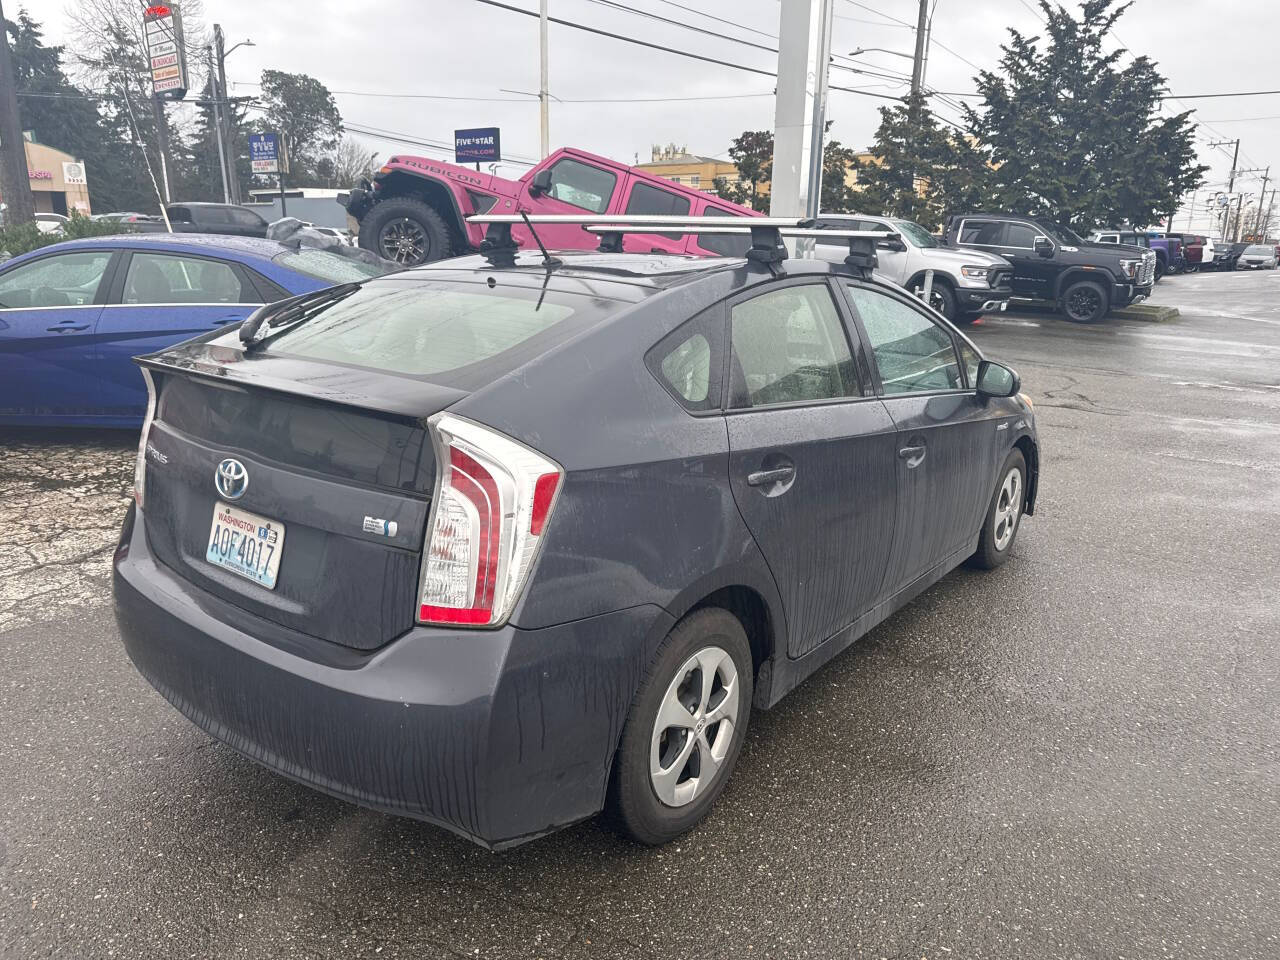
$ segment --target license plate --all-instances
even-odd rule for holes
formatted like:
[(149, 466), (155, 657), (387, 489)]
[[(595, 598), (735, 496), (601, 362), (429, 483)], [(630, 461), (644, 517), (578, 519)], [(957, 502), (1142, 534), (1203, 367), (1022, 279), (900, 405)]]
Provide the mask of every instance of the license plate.
[(206, 556), (207, 561), (246, 578), (270, 590), (275, 588), (286, 529), (282, 523), (219, 502), (215, 504)]

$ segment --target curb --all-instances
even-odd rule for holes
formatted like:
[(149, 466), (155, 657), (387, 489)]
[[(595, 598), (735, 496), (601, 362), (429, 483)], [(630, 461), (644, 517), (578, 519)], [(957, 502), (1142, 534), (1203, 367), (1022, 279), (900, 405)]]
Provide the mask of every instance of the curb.
[(1163, 323), (1176, 319), (1181, 315), (1178, 308), (1169, 306), (1146, 304), (1139, 304), (1112, 311), (1111, 316), (1116, 318), (1155, 323)]

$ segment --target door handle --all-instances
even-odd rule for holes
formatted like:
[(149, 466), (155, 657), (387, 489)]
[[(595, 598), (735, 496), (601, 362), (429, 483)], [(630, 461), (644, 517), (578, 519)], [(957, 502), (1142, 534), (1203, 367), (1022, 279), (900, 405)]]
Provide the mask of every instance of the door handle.
[(46, 328), (48, 332), (62, 333), (72, 331), (79, 331), (88, 329), (89, 324), (79, 324), (72, 322), (65, 321), (58, 325)]
[(791, 465), (749, 473), (747, 479), (748, 485), (755, 487), (772, 485), (778, 483), (784, 483), (791, 480), (795, 474), (795, 467)]
[(924, 444), (918, 445), (905, 446), (898, 451), (899, 458), (908, 462), (906, 464), (909, 469), (917, 467), (924, 459), (926, 454), (926, 448)]

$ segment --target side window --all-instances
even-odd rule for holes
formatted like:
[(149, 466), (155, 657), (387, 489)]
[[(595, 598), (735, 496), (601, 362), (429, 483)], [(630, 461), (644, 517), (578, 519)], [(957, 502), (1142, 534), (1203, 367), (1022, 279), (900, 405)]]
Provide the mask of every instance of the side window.
[(686, 322), (665, 337), (646, 354), (646, 363), (652, 373), (681, 404), (692, 412), (719, 409), (721, 401), (721, 376), (723, 365), (724, 314), (722, 308), (717, 306)]
[(959, 243), (969, 245), (995, 246), (1000, 244), (1000, 239), (1004, 224), (998, 221), (980, 220), (964, 220), (961, 226)]
[(189, 223), (194, 222), (189, 208), (181, 206), (168, 207), (167, 214), (170, 222), (176, 222)]
[(968, 341), (962, 338), (958, 341), (961, 360), (967, 375), (967, 382), (970, 389), (976, 388), (978, 369), (981, 359), (977, 351)]
[[(625, 213), (641, 215), (671, 215), (684, 216), (688, 215), (691, 205), (689, 198), (637, 181), (632, 185)], [(680, 239), (685, 235), (681, 233), (669, 234), (658, 234), (674, 241)]]
[(14, 267), (0, 275), (0, 308), (12, 309), (17, 308), (82, 306), (92, 304), (111, 256), (111, 251), (86, 251), (46, 257)]
[(1006, 223), (1001, 245), (1013, 248), (1026, 249), (1033, 249), (1035, 237), (1038, 233), (1032, 227), (1017, 223)]
[(963, 385), (955, 348), (951, 336), (929, 318), (903, 302), (871, 288), (847, 285), (848, 297), (866, 329), (886, 395), (945, 390), (962, 389)]
[(826, 285), (806, 284), (776, 290), (735, 305), (731, 311), (731, 405), (740, 408), (860, 396), (850, 348), (832, 297)]
[(229, 211), (232, 222), (238, 226), (250, 228), (262, 228), (266, 226), (266, 221), (260, 216), (256, 212), (244, 209), (233, 208)]
[(618, 179), (613, 172), (569, 158), (563, 158), (551, 167), (551, 185), (549, 196), (598, 215), (607, 211)]
[[(723, 257), (744, 257), (751, 244), (749, 235), (700, 234), (696, 237), (698, 246), (707, 251)], [(707, 205), (701, 216), (710, 217), (740, 216), (741, 215), (715, 206)]]
[(232, 266), (224, 262), (145, 252), (134, 252), (126, 276), (122, 303), (139, 305), (181, 303), (195, 304), (256, 302), (253, 291), (245, 290), (238, 275)]

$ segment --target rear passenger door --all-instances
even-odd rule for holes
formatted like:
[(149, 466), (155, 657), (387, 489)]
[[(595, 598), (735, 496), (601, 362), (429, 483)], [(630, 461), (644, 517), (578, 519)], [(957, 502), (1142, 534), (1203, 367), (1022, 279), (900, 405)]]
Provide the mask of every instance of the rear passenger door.
[(787, 621), (789, 656), (798, 657), (808, 653), (870, 608), (878, 599), (893, 536), (897, 480), (895, 427), (883, 404), (864, 390), (857, 371), (858, 363), (830, 285), (826, 281), (796, 280), (770, 284), (765, 292), (748, 294), (729, 303), (730, 345), (727, 410), (731, 486), (738, 508), (767, 560), (781, 594)]
[(884, 587), (886, 595), (906, 586), (956, 551), (968, 549), (978, 533), (992, 482), (998, 425), (970, 382), (976, 375), (978, 355), (969, 344), (933, 318), (908, 296), (891, 294), (887, 289), (856, 281), (841, 282), (872, 358), (878, 390), (898, 432), (893, 450), (898, 491), (897, 520)]
[(147, 397), (144, 381), (132, 358), (222, 326), (241, 323), (263, 300), (243, 267), (235, 262), (177, 254), (134, 250), (121, 265), (97, 326), (98, 362), (102, 386), (102, 404), (112, 415), (128, 415), (145, 409)]
[[(636, 216), (656, 215), (671, 216), (688, 216), (691, 208), (691, 198), (657, 186), (639, 178), (630, 177), (624, 209), (625, 214)], [(623, 249), (627, 252), (660, 253), (683, 253), (686, 246), (686, 234), (682, 232), (666, 234), (623, 234)]]

